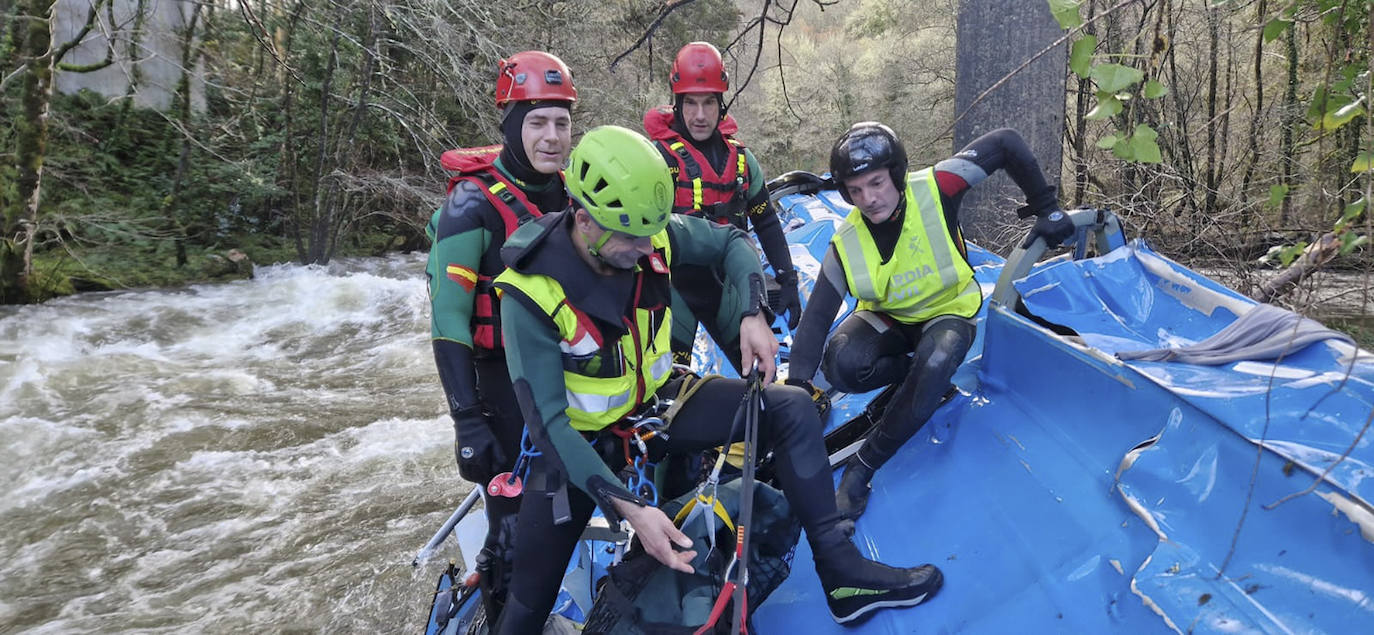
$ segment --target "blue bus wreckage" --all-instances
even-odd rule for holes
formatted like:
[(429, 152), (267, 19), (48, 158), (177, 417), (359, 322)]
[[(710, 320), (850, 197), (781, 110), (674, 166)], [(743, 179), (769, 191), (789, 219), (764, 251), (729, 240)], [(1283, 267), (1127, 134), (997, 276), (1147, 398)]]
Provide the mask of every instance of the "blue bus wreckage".
[[(1257, 303), (1134, 242), (1127, 242), (1114, 215), (1102, 210), (1071, 211), (1078, 233), (1071, 252), (1042, 262), (1043, 242), (1016, 251), (1006, 260), (970, 244), (969, 256), (986, 299), (978, 318), (978, 337), (955, 378), (957, 390), (874, 479), (872, 500), (856, 527), (855, 542), (871, 556), (899, 566), (933, 562), (945, 572), (945, 588), (933, 600), (908, 609), (884, 611), (855, 628), (840, 627), (828, 614), (805, 539), (798, 542), (792, 574), (753, 614), (753, 627), (763, 633), (1049, 632), (1374, 632), (1374, 450), (1368, 428), (1374, 415), (1374, 358), (1342, 335), (1286, 311)], [(793, 172), (771, 183), (804, 286), (809, 288), (831, 236), (850, 207), (812, 176)], [(601, 524), (571, 563), (557, 611), (573, 624), (589, 613), (594, 587), (613, 557), (607, 545), (624, 536)], [(833, 396), (827, 430), (833, 466), (849, 456), (871, 419), (875, 393)], [(466, 633), (480, 604), (450, 566), (430, 608), (429, 633)], [(456, 524), (463, 554), (476, 554), (487, 523), (474, 513)], [(699, 337), (695, 367), (732, 375), (720, 352)], [(449, 523), (416, 561), (433, 553), (448, 533)]]

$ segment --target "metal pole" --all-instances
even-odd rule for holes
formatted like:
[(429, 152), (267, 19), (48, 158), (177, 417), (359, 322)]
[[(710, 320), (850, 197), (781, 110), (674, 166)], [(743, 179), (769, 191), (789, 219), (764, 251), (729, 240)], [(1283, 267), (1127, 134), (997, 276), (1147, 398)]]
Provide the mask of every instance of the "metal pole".
[(417, 554), (412, 563), (412, 567), (417, 567), (431, 556), (433, 552), (451, 533), (460, 520), (465, 517), (481, 496), (482, 487), (475, 487), (464, 500), (443, 525)]

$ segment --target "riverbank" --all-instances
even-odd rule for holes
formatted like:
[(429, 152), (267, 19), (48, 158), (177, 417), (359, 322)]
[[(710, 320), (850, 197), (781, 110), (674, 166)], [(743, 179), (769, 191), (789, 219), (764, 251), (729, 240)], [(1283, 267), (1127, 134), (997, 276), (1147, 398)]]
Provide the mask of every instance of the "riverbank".
[[(86, 292), (180, 287), (192, 284), (252, 278), (255, 266), (300, 262), (294, 244), (286, 237), (257, 234), (236, 234), (210, 245), (186, 245), (185, 264), (177, 266), (177, 244), (166, 240), (129, 244), (84, 245), (71, 243), (36, 254), (34, 259), (33, 294), (39, 301)], [(380, 256), (414, 247), (413, 242), (391, 233), (374, 232), (357, 234), (339, 246), (336, 257)]]

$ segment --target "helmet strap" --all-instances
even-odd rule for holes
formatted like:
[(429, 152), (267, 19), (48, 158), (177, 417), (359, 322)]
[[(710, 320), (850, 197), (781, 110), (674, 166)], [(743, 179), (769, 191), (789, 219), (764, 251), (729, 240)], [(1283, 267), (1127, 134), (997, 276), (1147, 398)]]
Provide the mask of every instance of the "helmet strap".
[(601, 250), (610, 239), (613, 233), (598, 222), (590, 213), (585, 211), (586, 208), (584, 204), (574, 199), (576, 206), (581, 208), (591, 221), (599, 228), (603, 230), (602, 235), (594, 241), (591, 238), (583, 229), (578, 228), (586, 245), (586, 250), (591, 256), (607, 266), (612, 268), (612, 265), (601, 256)]
[[(603, 229), (603, 234), (594, 243), (588, 237), (588, 245), (587, 250), (591, 256), (601, 259), (600, 251), (609, 240), (612, 235), (612, 231)], [(586, 237), (585, 232), (583, 237)], [(603, 258), (602, 262), (605, 262)]]

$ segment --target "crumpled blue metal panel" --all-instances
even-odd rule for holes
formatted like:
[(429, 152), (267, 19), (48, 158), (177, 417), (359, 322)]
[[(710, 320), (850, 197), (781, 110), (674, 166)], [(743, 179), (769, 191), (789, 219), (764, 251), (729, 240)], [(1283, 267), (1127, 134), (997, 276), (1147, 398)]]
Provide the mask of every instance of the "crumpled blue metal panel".
[[(792, 577), (757, 611), (759, 632), (853, 633), (962, 632), (1374, 632), (1374, 517), (1369, 506), (1374, 449), (1366, 438), (1307, 495), (1264, 508), (1308, 486), (1354, 442), (1374, 408), (1374, 364), (1341, 345), (1317, 344), (1286, 357), (1281, 364), (1250, 361), (1216, 367), (1116, 360), (1114, 352), (1196, 342), (1218, 331), (1252, 304), (1241, 296), (1137, 245), (1086, 262), (1045, 262), (1017, 285), (1031, 313), (1079, 332), (1081, 343), (1062, 338), (1001, 307), (987, 312), (961, 375), (978, 377), (977, 387), (946, 404), (876, 477), (870, 509), (858, 523), (857, 543), (870, 554), (896, 566), (934, 562), (946, 573), (946, 587), (927, 604), (882, 612), (858, 628), (841, 628), (830, 620), (805, 543), (799, 546)], [(1000, 269), (995, 256), (977, 251), (979, 276), (987, 292)], [(851, 396), (846, 407), (855, 413), (868, 396)], [(814, 198), (793, 197), (807, 202), (784, 207), (814, 209)]]

